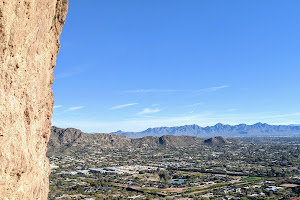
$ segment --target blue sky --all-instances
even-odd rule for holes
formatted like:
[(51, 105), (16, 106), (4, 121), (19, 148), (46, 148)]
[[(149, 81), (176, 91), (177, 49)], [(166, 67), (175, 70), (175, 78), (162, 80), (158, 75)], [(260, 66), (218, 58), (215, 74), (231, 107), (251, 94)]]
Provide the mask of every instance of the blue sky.
[(229, 124), (265, 122), (272, 124), (300, 124), (300, 13), (300, 1), (259, 0), (241, 1), (191, 0), (187, 1), (177, 0), (91, 0), (87, 1), (71, 0), (69, 11), (61, 38), (61, 46), (54, 75), (55, 81), (52, 87), (54, 94), (55, 104), (52, 123), (60, 127), (76, 127), (88, 132), (110, 132), (119, 130), (130, 131), (140, 131), (149, 127), (174, 126), (189, 124), (197, 124), (202, 126), (213, 125), (219, 122)]

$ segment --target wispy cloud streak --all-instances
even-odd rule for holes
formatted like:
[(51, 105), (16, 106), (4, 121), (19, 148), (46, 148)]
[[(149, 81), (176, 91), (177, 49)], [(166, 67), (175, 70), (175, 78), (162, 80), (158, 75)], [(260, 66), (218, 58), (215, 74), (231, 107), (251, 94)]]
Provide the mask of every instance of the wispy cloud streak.
[(78, 110), (84, 108), (84, 106), (78, 106), (76, 107), (70, 107), (67, 111), (66, 109), (67, 112), (72, 111)]
[(222, 86), (212, 87), (199, 90), (192, 92), (194, 94), (203, 94), (212, 92), (222, 89), (227, 88), (230, 86), (228, 85), (224, 85)]
[(146, 108), (144, 109), (140, 112), (136, 114), (139, 115), (147, 114), (160, 112), (160, 109), (156, 108), (157, 109)]
[(231, 109), (227, 109), (226, 112), (231, 112), (236, 111), (238, 110), (233, 108)]
[(139, 103), (130, 103), (128, 104), (118, 105), (111, 108), (111, 110), (113, 110), (127, 107), (136, 105)]
[(180, 92), (184, 90), (165, 89), (138, 89), (136, 90), (131, 90), (123, 91), (123, 93), (165, 93)]
[(168, 93), (183, 92), (187, 92), (187, 93), (191, 92), (193, 94), (203, 94), (212, 92), (229, 87), (229, 85), (222, 85), (224, 86), (220, 86), (214, 87), (206, 88), (198, 90), (188, 90), (170, 89), (143, 89), (129, 90), (123, 91), (120, 93)]
[(184, 107), (191, 107), (201, 105), (205, 104), (202, 102), (200, 102), (198, 103), (187, 105)]
[(296, 112), (298, 113), (293, 113), (278, 115), (268, 116), (268, 118), (280, 118), (284, 117), (295, 116), (300, 115), (300, 112)]

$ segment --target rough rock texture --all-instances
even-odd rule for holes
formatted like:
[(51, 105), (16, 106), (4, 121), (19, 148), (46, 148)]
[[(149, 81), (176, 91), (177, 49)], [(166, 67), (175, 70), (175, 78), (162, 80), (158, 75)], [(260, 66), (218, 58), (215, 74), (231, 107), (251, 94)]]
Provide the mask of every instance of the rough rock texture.
[(48, 187), (49, 164), (45, 155), (47, 150), (47, 143), (49, 139), (53, 104), (53, 96), (51, 88), (54, 79), (53, 72), (59, 47), (59, 39), (66, 16), (68, 5), (67, 0), (0, 0), (0, 7), (0, 115), (0, 199), (47, 199)]

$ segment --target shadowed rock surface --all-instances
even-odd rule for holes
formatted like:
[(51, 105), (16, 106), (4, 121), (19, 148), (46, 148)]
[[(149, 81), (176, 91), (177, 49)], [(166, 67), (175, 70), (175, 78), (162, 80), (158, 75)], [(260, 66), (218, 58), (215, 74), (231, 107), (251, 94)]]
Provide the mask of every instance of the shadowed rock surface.
[(0, 3), (0, 72), (0, 104), (0, 199), (18, 199), (22, 200), (47, 199), (49, 183), (48, 179), (50, 166), (46, 157), (47, 145), (50, 135), (50, 131), (53, 103), (53, 96), (51, 88), (54, 79), (53, 73), (56, 62), (56, 58), (60, 45), (59, 39), (67, 12), (68, 6), (67, 0), (1, 0)]
[(215, 137), (204, 140), (205, 145), (206, 144), (215, 145), (219, 145), (228, 144), (232, 143), (232, 140), (228, 139), (218, 136), (219, 137)]

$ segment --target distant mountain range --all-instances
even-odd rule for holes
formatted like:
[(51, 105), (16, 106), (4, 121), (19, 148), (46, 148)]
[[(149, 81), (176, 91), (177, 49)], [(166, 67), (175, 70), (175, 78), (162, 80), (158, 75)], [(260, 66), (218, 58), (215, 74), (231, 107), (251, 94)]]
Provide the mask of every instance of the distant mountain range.
[(122, 135), (105, 134), (103, 133), (87, 134), (78, 129), (70, 128), (64, 129), (56, 127), (52, 127), (50, 139), (48, 143), (48, 156), (62, 154), (67, 154), (71, 152), (86, 152), (104, 149), (123, 148), (129, 149), (132, 148), (161, 148), (188, 147), (202, 145), (225, 145), (241, 143), (241, 141), (233, 139), (228, 139), (221, 137), (216, 137), (204, 140), (198, 137), (190, 136), (179, 136), (165, 135), (160, 137), (150, 136), (145, 137), (141, 138), (129, 138)]
[(165, 147), (169, 148), (176, 147), (183, 147), (201, 145), (215, 145), (234, 144), (242, 141), (227, 138), (238, 137), (245, 137), (260, 136), (264, 137), (271, 136), (296, 136), (300, 137), (300, 125), (271, 125), (264, 123), (258, 123), (251, 125), (241, 124), (232, 126), (219, 123), (213, 126), (201, 127), (197, 125), (189, 125), (174, 127), (168, 127), (150, 128), (141, 132), (126, 132), (120, 131), (108, 134), (103, 133), (87, 134), (78, 129), (72, 128), (64, 129), (52, 126), (51, 131), (51, 136), (48, 145), (48, 155), (52, 155), (58, 153), (77, 152), (98, 149), (121, 148), (154, 148)]
[(174, 127), (168, 127), (148, 128), (147, 130), (140, 132), (128, 132), (118, 131), (109, 134), (122, 135), (132, 138), (138, 138), (148, 136), (155, 136), (159, 137), (164, 135), (183, 136), (181, 135), (188, 136), (194, 136), (204, 138), (208, 138), (217, 136), (230, 137), (236, 137), (259, 136), (300, 136), (300, 125), (271, 125), (264, 123), (258, 123), (251, 125), (244, 124), (234, 125), (226, 125), (219, 123), (213, 126), (201, 127), (197, 125), (189, 125)]

